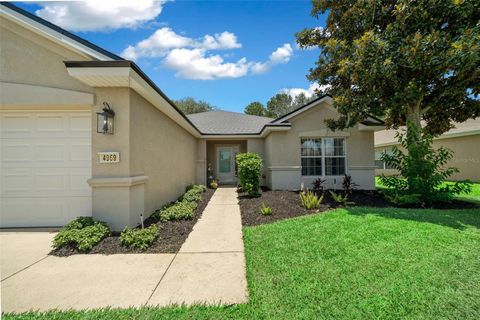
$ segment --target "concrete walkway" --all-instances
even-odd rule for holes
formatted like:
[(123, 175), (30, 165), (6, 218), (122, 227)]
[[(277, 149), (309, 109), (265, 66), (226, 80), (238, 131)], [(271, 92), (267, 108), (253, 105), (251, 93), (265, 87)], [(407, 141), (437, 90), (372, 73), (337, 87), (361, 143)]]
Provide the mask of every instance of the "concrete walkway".
[(107, 307), (122, 308), (148, 306), (166, 306), (172, 304), (226, 304), (243, 303), (248, 301), (240, 212), (234, 188), (220, 188), (213, 195), (202, 216), (177, 254), (131, 254), (105, 255), (75, 255), (66, 258), (47, 256), (53, 233), (42, 233), (2, 232), (0, 237), (2, 253), (0, 262), (1, 282), (1, 304), (3, 312), (22, 312), (31, 310), (70, 309), (80, 310)]

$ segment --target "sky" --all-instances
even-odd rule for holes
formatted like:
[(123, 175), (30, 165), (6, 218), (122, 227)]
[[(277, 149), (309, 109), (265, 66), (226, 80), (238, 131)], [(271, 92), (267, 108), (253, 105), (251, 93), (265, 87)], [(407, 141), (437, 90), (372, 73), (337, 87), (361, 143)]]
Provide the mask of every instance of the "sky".
[(313, 67), (319, 55), (319, 49), (301, 49), (296, 46), (294, 34), (303, 28), (325, 27), (325, 15), (317, 19), (310, 16), (311, 2), (306, 0), (286, 1), (202, 1), (108, 0), (96, 1), (92, 0), (83, 2), (16, 2), (15, 4), (90, 41), (95, 44), (127, 59), (135, 61), (150, 78), (172, 99), (190, 97), (206, 101), (224, 110), (242, 112), (247, 104), (254, 101), (265, 103), (278, 92), (286, 92), (293, 95), (303, 92), (311, 96), (314, 86), (306, 78), (309, 68)]

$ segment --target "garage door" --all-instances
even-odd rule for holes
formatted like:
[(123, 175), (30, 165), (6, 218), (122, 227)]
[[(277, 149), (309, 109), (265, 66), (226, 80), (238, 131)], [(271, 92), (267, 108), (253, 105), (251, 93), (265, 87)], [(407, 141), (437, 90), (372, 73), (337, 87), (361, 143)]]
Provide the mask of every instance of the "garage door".
[(91, 190), (86, 181), (91, 177), (91, 117), (90, 112), (84, 111), (41, 112), (37, 111), (0, 111), (0, 178), (0, 227), (22, 227), (61, 226), (77, 216), (82, 215), (91, 215)]

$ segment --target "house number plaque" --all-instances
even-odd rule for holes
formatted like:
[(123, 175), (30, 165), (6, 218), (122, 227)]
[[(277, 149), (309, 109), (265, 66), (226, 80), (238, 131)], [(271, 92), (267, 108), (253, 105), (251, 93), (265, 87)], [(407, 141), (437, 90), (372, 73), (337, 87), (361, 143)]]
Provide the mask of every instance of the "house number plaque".
[(116, 163), (120, 162), (120, 153), (118, 152), (98, 152), (97, 154), (99, 157), (99, 162), (102, 163)]

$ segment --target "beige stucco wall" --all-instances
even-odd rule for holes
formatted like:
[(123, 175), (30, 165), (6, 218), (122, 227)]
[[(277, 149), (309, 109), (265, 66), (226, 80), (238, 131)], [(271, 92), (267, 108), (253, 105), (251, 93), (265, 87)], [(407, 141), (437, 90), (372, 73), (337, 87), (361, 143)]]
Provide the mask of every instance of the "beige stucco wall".
[(63, 47), (20, 26), (4, 18), (0, 18), (0, 82), (7, 82), (34, 85), (87, 92), (94, 92), (93, 88), (85, 85), (73, 78), (69, 76), (65, 67), (63, 61), (76, 60), (89, 60), (84, 56), (80, 55)]
[(164, 204), (175, 199), (184, 193), (187, 185), (195, 183), (196, 177), (195, 167), (197, 158), (197, 139), (169, 118), (132, 89), (130, 96), (130, 176), (136, 176), (143, 175), (148, 176), (149, 180), (145, 185), (145, 214), (149, 215)]
[[(342, 131), (331, 132), (323, 121), (337, 116), (335, 111), (326, 107), (326, 102), (317, 106), (304, 112), (289, 120), (292, 124), (291, 130), (271, 133), (265, 138), (265, 163), (267, 170), (267, 184), (274, 189), (299, 189), (303, 181), (304, 188), (311, 188), (311, 183), (316, 177), (301, 177), (300, 141), (301, 137), (342, 137), (346, 138), (347, 168), (347, 173), (351, 174), (354, 181), (363, 189), (374, 189), (374, 137), (372, 131), (359, 131), (357, 127)], [(327, 187), (334, 188), (341, 186), (343, 177), (327, 177)]]
[[(433, 145), (434, 148), (438, 148), (442, 146), (446, 147), (454, 152), (453, 157), (446, 165), (448, 167), (456, 167), (461, 171), (453, 175), (448, 180), (464, 180), (468, 179), (474, 182), (480, 182), (480, 134), (473, 135), (463, 136), (434, 140)], [(390, 170), (376, 169), (375, 171), (376, 175), (386, 174), (387, 175), (396, 174), (397, 170)], [(377, 147), (374, 151), (383, 151), (386, 147)]]
[[(94, 216), (109, 223), (113, 229), (122, 229), (126, 225), (134, 226), (140, 222), (140, 213), (146, 218), (163, 205), (174, 200), (184, 193), (186, 186), (196, 182), (197, 139), (182, 128), (149, 102), (132, 89), (126, 88), (96, 88), (97, 103), (92, 110), (92, 126), (96, 129), (96, 113), (102, 109), (102, 103), (107, 101), (115, 113), (115, 131), (113, 135), (106, 135), (92, 131), (93, 211)], [(96, 153), (112, 151), (120, 153), (120, 163), (101, 164)], [(134, 179), (144, 177), (148, 180), (133, 184), (124, 183), (125, 178)], [(106, 177), (110, 183), (103, 183)]]

